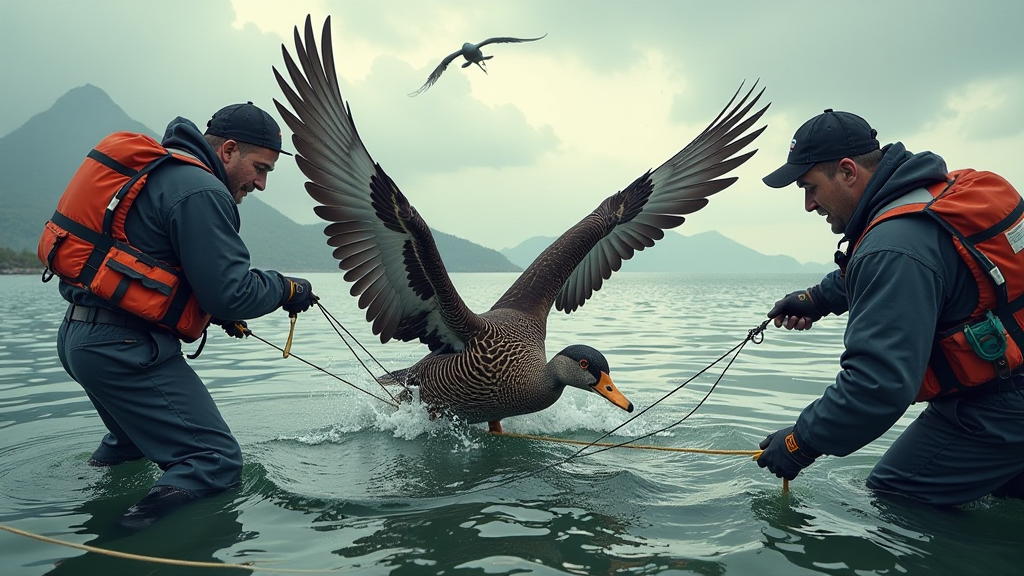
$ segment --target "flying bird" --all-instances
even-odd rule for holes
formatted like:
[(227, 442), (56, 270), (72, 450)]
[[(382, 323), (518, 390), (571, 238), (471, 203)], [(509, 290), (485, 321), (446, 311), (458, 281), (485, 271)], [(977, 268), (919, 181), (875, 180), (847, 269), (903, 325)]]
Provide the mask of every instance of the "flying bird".
[[(546, 321), (552, 306), (568, 314), (581, 307), (627, 259), (664, 237), (664, 230), (682, 225), (685, 215), (705, 207), (709, 196), (731, 186), (737, 177), (719, 178), (747, 161), (757, 150), (742, 152), (767, 126), (749, 131), (769, 106), (750, 112), (765, 90), (755, 93), (756, 85), (740, 98), (742, 86), (714, 121), (689, 144), (656, 169), (647, 171), (620, 191), (608, 197), (543, 251), (489, 310), (478, 314), (467, 306), (452, 283), (426, 222), (379, 164), (372, 159), (356, 131), (349, 104), (342, 97), (336, 75), (328, 16), (322, 31), (320, 62), (310, 18), (306, 17), (303, 41), (296, 26), (294, 37), (299, 66), (282, 45), (289, 82), (274, 68), (274, 73), (291, 109), (274, 100), (278, 110), (293, 132), (294, 158), (307, 179), (306, 192), (320, 204), (313, 211), (329, 224), (323, 230), (347, 282), (381, 342), (418, 340), (429, 348), (429, 354), (411, 366), (377, 379), (383, 383), (399, 383), (418, 388), (420, 399), (432, 413), (456, 416), (471, 423), (487, 422), (491, 431), (501, 431), (501, 419), (543, 410), (555, 402), (567, 386), (598, 393), (623, 410), (632, 411), (633, 406), (611, 381), (609, 364), (600, 351), (583, 344), (570, 345), (548, 360), (545, 353)], [(539, 205), (537, 211), (555, 209)]]
[(409, 94), (409, 96), (415, 96), (425, 91), (437, 81), (450, 63), (461, 54), (467, 61), (461, 65), (463, 69), (475, 63), (486, 75), (487, 71), (485, 62), (494, 56), (484, 56), (481, 50), (483, 46), (494, 43), (516, 43), (537, 41), (543, 38), (548, 34), (542, 36), (534, 38), (493, 37), (476, 44), (464, 43), (461, 48), (445, 57), (429, 76), (426, 82), (416, 91)]

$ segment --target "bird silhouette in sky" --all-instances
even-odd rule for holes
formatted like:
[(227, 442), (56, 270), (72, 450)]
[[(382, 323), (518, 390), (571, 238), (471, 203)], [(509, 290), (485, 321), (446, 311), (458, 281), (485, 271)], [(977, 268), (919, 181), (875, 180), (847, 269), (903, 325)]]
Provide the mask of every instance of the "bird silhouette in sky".
[(437, 81), (450, 63), (461, 54), (467, 61), (462, 65), (462, 69), (476, 63), (486, 75), (487, 72), (485, 61), (494, 56), (484, 56), (481, 50), (483, 46), (494, 43), (512, 43), (531, 42), (544, 38), (547, 34), (542, 35), (544, 36), (533, 38), (493, 37), (476, 44), (465, 42), (461, 48), (445, 57), (429, 76), (425, 84), (416, 91), (409, 94), (409, 96), (415, 96), (425, 91)]

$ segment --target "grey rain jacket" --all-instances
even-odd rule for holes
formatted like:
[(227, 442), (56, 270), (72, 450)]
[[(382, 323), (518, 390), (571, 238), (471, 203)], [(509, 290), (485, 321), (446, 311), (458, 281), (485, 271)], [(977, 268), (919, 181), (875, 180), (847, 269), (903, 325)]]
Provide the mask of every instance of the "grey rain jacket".
[[(161, 144), (191, 153), (212, 169), (213, 174), (195, 166), (169, 161), (153, 171), (126, 216), (125, 231), (130, 243), (140, 250), (169, 264), (182, 267), (201, 307), (215, 317), (230, 320), (250, 319), (269, 313), (279, 306), (285, 294), (285, 281), (279, 272), (251, 270), (250, 254), (239, 235), (240, 221), (238, 209), (227, 187), (228, 179), (223, 164), (195, 125), (185, 118), (177, 117), (167, 127)], [(85, 306), (113, 308), (110, 304), (87, 291), (61, 282), (60, 293), (69, 302)]]
[[(834, 384), (802, 411), (795, 426), (807, 445), (825, 454), (845, 456), (870, 443), (890, 428), (912, 404), (921, 385), (937, 330), (967, 318), (977, 304), (978, 290), (968, 268), (957, 253), (949, 234), (927, 215), (911, 215), (883, 221), (866, 234), (849, 261), (845, 281), (837, 270), (825, 277), (816, 288), (826, 307), (834, 314), (849, 313), (839, 371)], [(911, 155), (900, 142), (884, 147), (884, 155), (846, 229), (844, 240), (854, 244), (882, 207), (911, 191), (947, 179), (946, 163), (931, 151)]]

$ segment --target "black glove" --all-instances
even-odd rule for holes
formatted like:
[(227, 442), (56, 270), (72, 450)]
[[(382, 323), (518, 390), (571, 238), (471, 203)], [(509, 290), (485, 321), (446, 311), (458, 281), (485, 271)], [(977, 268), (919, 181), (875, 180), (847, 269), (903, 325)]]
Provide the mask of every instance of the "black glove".
[(812, 464), (817, 457), (823, 454), (805, 443), (800, 437), (794, 427), (790, 426), (779, 430), (766, 437), (758, 446), (764, 451), (757, 460), (758, 467), (766, 468), (780, 478), (792, 480), (798, 475), (801, 470)]
[(781, 316), (790, 316), (800, 318), (807, 317), (814, 323), (830, 312), (824, 308), (815, 286), (806, 290), (801, 290), (790, 293), (775, 303), (774, 307), (766, 314), (770, 318), (775, 318)]
[(248, 329), (247, 324), (244, 320), (229, 321), (216, 318), (212, 318), (211, 323), (221, 326), (227, 335), (236, 338), (242, 338), (250, 333)]
[(284, 277), (285, 283), (285, 292), (281, 302), (282, 308), (291, 315), (308, 310), (312, 304), (319, 300), (312, 292), (310, 281), (301, 278), (291, 277)]
[(247, 324), (244, 320), (236, 320), (238, 321), (228, 322), (222, 325), (227, 335), (236, 338), (242, 338), (250, 333)]

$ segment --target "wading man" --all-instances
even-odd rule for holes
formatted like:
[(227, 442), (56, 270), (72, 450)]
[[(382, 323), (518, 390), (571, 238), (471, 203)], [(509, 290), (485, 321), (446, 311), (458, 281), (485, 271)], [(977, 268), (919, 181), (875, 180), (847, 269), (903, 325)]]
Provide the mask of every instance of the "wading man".
[(239, 236), (240, 220), (237, 205), (253, 190), (263, 190), (282, 150), (281, 131), (271, 115), (250, 103), (227, 106), (213, 115), (204, 134), (190, 121), (180, 117), (170, 122), (160, 143), (139, 134), (120, 132), (101, 140), (72, 178), (40, 240), (39, 256), (60, 280), (59, 292), (70, 304), (57, 338), (58, 355), (67, 373), (82, 386), (108, 431), (88, 462), (94, 466), (110, 466), (146, 457), (164, 472), (147, 495), (122, 516), (119, 523), (133, 529), (143, 528), (183, 503), (236, 486), (240, 479), (242, 452), (206, 387), (182, 355), (181, 342), (200, 339), (211, 320), (223, 326), (230, 336), (242, 337), (246, 319), (262, 316), (280, 307), (293, 314), (307, 310), (316, 299), (307, 280), (250, 268), (250, 254)]
[(821, 455), (846, 456), (873, 441), (895, 424), (913, 402), (928, 401), (928, 406), (892, 445), (867, 477), (868, 488), (942, 506), (966, 503), (989, 494), (1024, 498), (1024, 378), (1020, 353), (1024, 345), (1024, 203), (1010, 184), (996, 174), (966, 170), (948, 172), (943, 160), (932, 152), (909, 153), (899, 141), (880, 148), (875, 132), (861, 116), (828, 110), (803, 124), (794, 135), (787, 163), (763, 179), (769, 187), (782, 188), (794, 183), (804, 191), (804, 209), (822, 214), (847, 247), (836, 259), (840, 269), (826, 276), (818, 285), (784, 296), (768, 314), (780, 328), (804, 330), (827, 314), (847, 314), (845, 345), (835, 383), (802, 411), (795, 424), (769, 435), (760, 445), (764, 451), (757, 463), (780, 477), (791, 479)]

